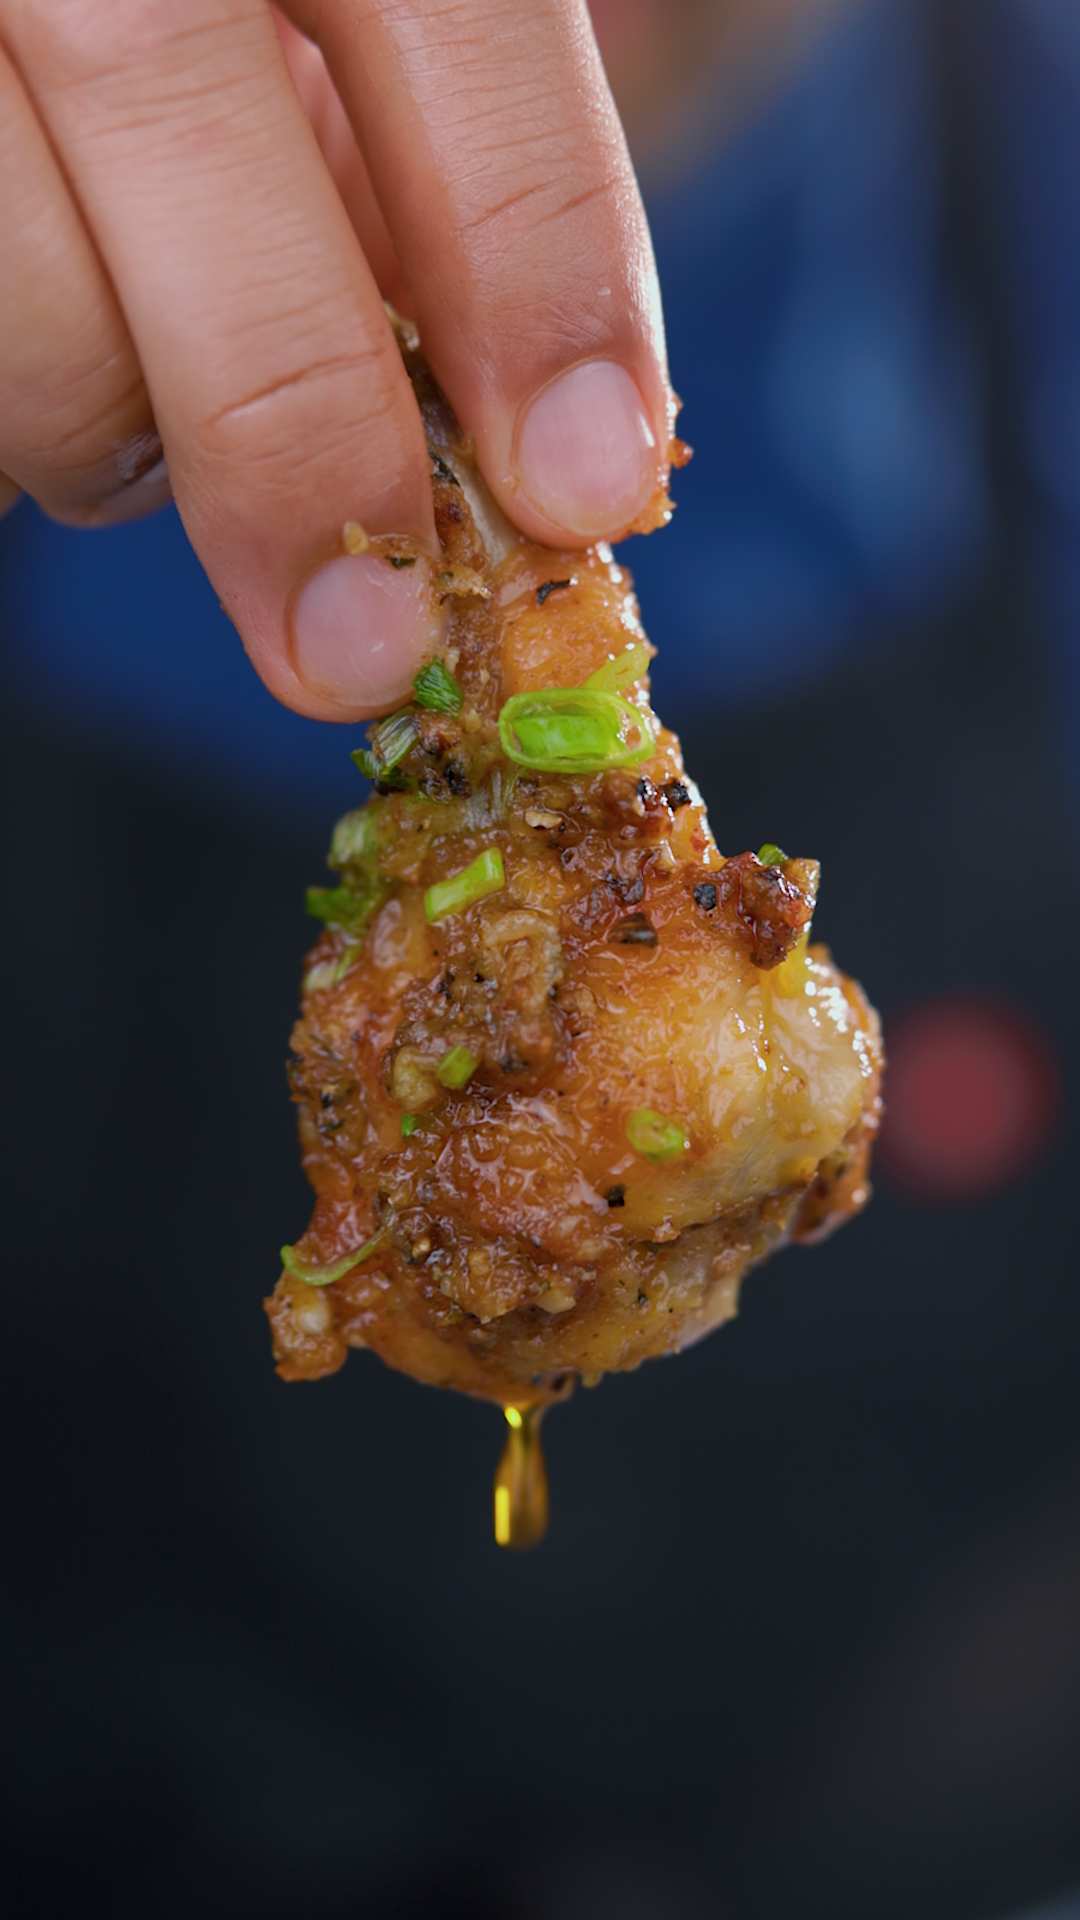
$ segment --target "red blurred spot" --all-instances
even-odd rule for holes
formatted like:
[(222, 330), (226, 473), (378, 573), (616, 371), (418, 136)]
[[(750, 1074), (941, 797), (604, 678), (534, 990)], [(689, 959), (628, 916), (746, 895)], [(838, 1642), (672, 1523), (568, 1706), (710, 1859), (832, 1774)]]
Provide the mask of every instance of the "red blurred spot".
[(887, 1027), (886, 1112), (880, 1147), (880, 1165), (885, 1175), (921, 1197), (958, 1201), (985, 1195), (1017, 1178), (1043, 1154), (1054, 1132), (1061, 1102), (1057, 1064), (1044, 1039), (1020, 1013), (1004, 1005), (955, 999), (934, 1001), (913, 1009)]

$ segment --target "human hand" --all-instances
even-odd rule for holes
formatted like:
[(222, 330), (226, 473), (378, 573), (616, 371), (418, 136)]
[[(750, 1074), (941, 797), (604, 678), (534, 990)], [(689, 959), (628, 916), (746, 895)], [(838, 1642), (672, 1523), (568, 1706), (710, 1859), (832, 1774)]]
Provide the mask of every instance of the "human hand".
[[(645, 508), (665, 471), (673, 416), (655, 275), (644, 212), (581, 0), (288, 0), (286, 22), (255, 0), (0, 0), (0, 260), (0, 511), (26, 490), (51, 516), (82, 527), (114, 524), (175, 498), (191, 540), (263, 680), (283, 702), (313, 717), (351, 721), (398, 703), (438, 633), (426, 557), (437, 553), (424, 433), (382, 299), (407, 297), (432, 368), (477, 447), (478, 463), (502, 508), (529, 537), (563, 547), (619, 535)], [(341, 551), (344, 524), (407, 538), (422, 558), (409, 570)]]

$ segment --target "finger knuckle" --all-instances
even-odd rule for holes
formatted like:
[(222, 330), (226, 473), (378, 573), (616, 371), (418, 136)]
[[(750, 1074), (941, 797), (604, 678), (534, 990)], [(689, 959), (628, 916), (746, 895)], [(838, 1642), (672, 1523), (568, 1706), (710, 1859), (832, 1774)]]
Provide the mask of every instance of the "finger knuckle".
[(43, 90), (92, 87), (119, 81), (126, 87), (137, 76), (153, 69), (163, 78), (172, 69), (201, 68), (208, 88), (213, 80), (212, 54), (227, 35), (234, 40), (245, 23), (259, 25), (255, 15), (266, 13), (245, 0), (223, 5), (214, 0), (194, 0), (179, 8), (173, 0), (51, 0), (45, 8), (33, 0), (14, 0), (20, 27), (18, 40), (37, 83)]
[(70, 374), (36, 390), (28, 404), (3, 408), (3, 459), (35, 497), (66, 513), (90, 513), (101, 500), (128, 485), (159, 457), (160, 449), (141, 376), (122, 389), (92, 376)]
[(196, 435), (205, 453), (223, 464), (277, 463), (287, 457), (292, 461), (317, 455), (317, 450), (343, 434), (354, 436), (359, 431), (377, 431), (393, 412), (392, 401), (373, 374), (370, 355), (345, 352), (277, 370), (257, 384), (244, 387), (201, 418)]

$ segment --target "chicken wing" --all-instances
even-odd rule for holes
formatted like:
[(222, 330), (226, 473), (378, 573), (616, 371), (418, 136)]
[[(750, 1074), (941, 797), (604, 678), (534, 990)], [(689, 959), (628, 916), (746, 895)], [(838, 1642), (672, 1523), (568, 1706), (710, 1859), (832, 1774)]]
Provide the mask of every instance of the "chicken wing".
[[(375, 794), (336, 825), (330, 857), (336, 883), (308, 895), (325, 928), (307, 963), (291, 1075), (315, 1211), (268, 1304), (279, 1373), (312, 1380), (340, 1368), (350, 1347), (368, 1348), (418, 1380), (480, 1396), (509, 1409), (517, 1425), (574, 1385), (684, 1347), (734, 1315), (743, 1274), (784, 1242), (817, 1239), (864, 1205), (882, 1062), (878, 1020), (862, 992), (809, 937), (819, 868), (774, 846), (722, 857), (675, 739), (651, 713), (647, 675), (650, 656), (628, 574), (606, 547), (556, 553), (520, 538), (486, 492), (463, 434), (411, 341), (403, 348), (427, 429), (442, 560), (434, 585), (448, 616), (444, 646), (417, 678), (411, 704), (373, 727), (358, 758)], [(388, 565), (414, 559), (400, 542), (382, 542)]]

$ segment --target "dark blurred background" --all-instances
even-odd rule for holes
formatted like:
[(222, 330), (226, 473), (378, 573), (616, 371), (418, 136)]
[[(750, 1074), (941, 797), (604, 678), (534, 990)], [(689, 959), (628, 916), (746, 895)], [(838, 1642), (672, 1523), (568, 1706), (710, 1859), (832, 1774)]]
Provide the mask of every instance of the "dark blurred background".
[(729, 853), (771, 838), (824, 862), (819, 931), (882, 1007), (896, 1062), (878, 1189), (869, 1213), (823, 1249), (789, 1253), (750, 1281), (735, 1325), (681, 1359), (581, 1392), (546, 1425), (554, 1518), (545, 1546), (518, 1558), (493, 1546), (489, 1494), (502, 1424), (491, 1409), (422, 1390), (361, 1355), (317, 1389), (277, 1381), (259, 1303), (308, 1213), (283, 1069), (304, 945), (303, 886), (319, 879), (331, 819), (360, 796), (347, 734), (284, 714), (259, 687), (171, 515), (97, 536), (53, 528), (25, 503), (0, 526), (1, 777), (5, 791), (5, 1327), (0, 1912), (230, 1920), (787, 1920), (1004, 1920), (1080, 1886), (1080, 1294), (1074, 1249), (1080, 832), (1080, 17), (1073, 0), (871, 0), (846, 6), (609, 0), (594, 13), (653, 215), (685, 434), (697, 447), (670, 531), (627, 552), (661, 656), (654, 682)]

